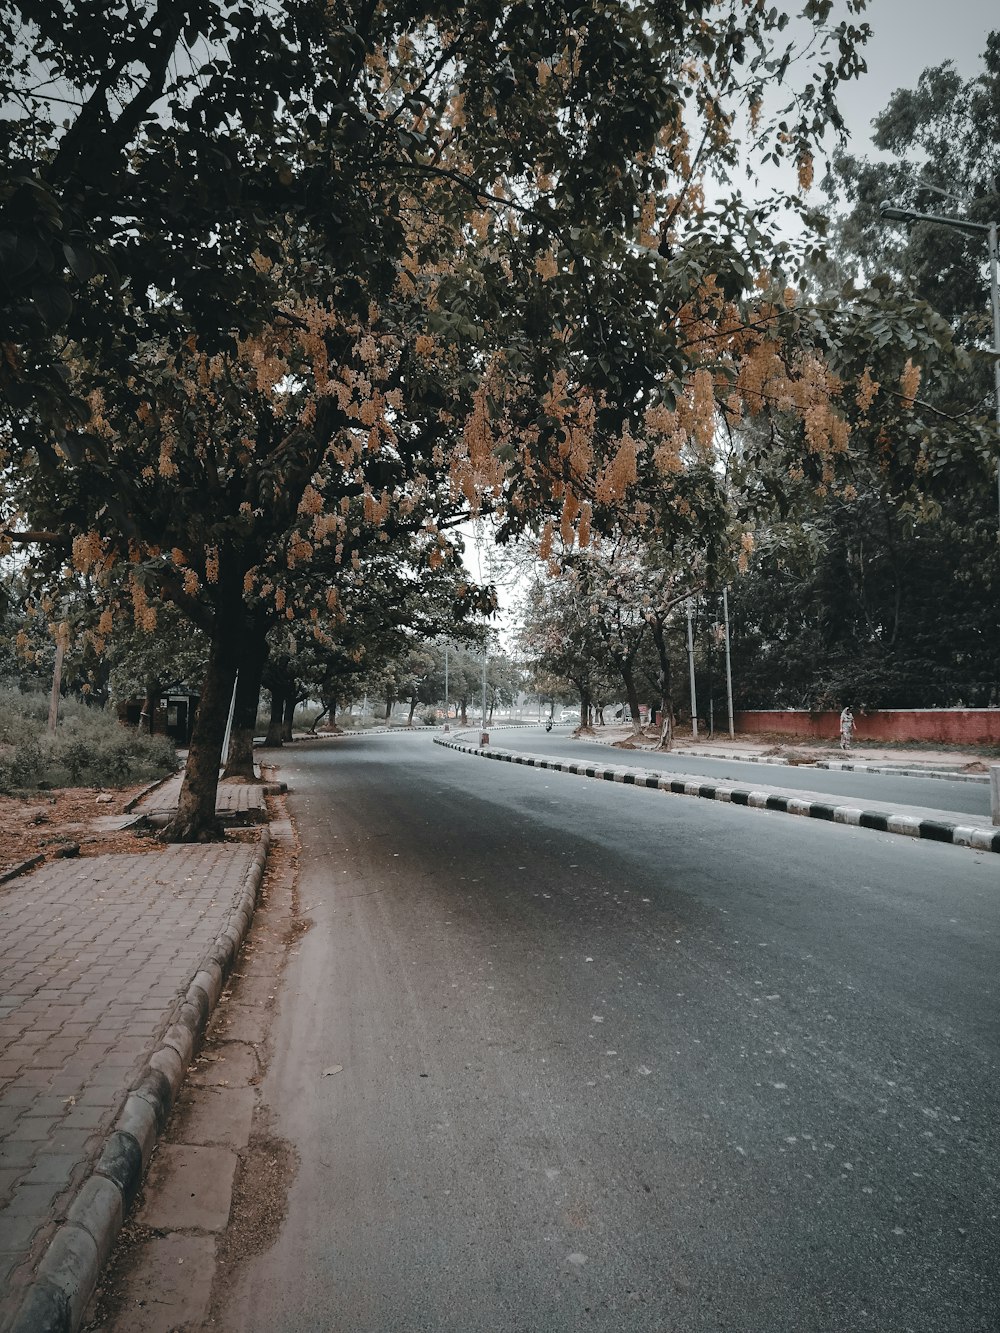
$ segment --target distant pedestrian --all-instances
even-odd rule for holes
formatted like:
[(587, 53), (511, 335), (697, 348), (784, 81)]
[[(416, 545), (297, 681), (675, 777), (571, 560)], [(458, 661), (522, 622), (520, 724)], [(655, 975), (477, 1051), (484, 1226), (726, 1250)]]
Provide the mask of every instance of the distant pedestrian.
[(846, 752), (850, 749), (851, 742), (855, 725), (855, 720), (850, 705), (846, 705), (840, 715), (840, 748)]

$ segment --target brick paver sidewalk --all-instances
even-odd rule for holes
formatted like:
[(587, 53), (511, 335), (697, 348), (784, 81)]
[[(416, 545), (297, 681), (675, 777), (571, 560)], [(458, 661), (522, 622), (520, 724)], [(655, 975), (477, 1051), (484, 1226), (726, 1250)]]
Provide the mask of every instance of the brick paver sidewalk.
[(243, 896), (258, 850), (253, 843), (172, 846), (140, 856), (110, 855), (55, 862), (0, 887), (0, 1329), (8, 1324), (57, 1226), (88, 1174), (127, 1097), (183, 1003), (186, 990), (219, 936), (230, 924), (236, 902)]

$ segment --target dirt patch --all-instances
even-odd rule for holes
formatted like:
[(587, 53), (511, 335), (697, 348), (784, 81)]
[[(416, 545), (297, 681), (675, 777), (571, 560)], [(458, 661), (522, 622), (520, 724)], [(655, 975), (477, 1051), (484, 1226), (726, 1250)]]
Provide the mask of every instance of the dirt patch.
[(259, 1107), (254, 1131), (249, 1144), (240, 1154), (234, 1185), (230, 1222), (218, 1242), (216, 1288), (213, 1303), (214, 1313), (222, 1313), (230, 1279), (241, 1266), (273, 1245), (287, 1213), (288, 1194), (299, 1169), (299, 1156), (293, 1145), (269, 1131), (263, 1123), (263, 1111)]
[(963, 765), (959, 771), (964, 773), (981, 774), (987, 774), (989, 771), (989, 766), (981, 761), (976, 760)]
[(762, 757), (778, 758), (783, 762), (791, 766), (816, 764), (816, 754), (809, 754), (783, 746), (775, 746), (762, 751)]
[(0, 797), (0, 826), (3, 830), (3, 845), (0, 851), (0, 874), (39, 854), (48, 860), (69, 854), (91, 855), (110, 853), (130, 853), (162, 850), (162, 846), (142, 830), (103, 830), (99, 823), (110, 816), (124, 816), (128, 803), (147, 787), (148, 783), (117, 789), (87, 788), (68, 788), (36, 793), (28, 797)]
[(125, 1221), (109, 1261), (102, 1273), (99, 1285), (85, 1315), (80, 1333), (101, 1333), (124, 1307), (124, 1289), (129, 1267), (135, 1254), (143, 1244), (166, 1233), (140, 1224), (134, 1220), (134, 1214), (140, 1210), (145, 1201), (144, 1189), (140, 1188), (135, 1201), (133, 1215)]

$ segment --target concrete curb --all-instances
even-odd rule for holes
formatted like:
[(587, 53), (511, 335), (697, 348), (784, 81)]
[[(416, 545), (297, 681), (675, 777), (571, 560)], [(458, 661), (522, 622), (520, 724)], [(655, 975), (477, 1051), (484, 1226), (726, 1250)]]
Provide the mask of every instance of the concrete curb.
[(926, 769), (898, 766), (886, 763), (874, 764), (832, 760), (828, 761), (817, 761), (814, 767), (834, 771), (853, 771), (900, 776), (906, 776), (987, 785), (990, 780), (988, 774), (975, 774), (944, 770)]
[(376, 735), (398, 734), (407, 735), (419, 732), (432, 732), (440, 729), (438, 725), (430, 725), (420, 724), (412, 727), (384, 727), (361, 729), (347, 729), (338, 733), (330, 732), (317, 732), (315, 736), (311, 735), (303, 735), (297, 738), (303, 740), (335, 740)]
[(84, 1313), (138, 1190), (159, 1133), (163, 1130), (188, 1067), (221, 994), (225, 979), (250, 928), (271, 839), (265, 827), (229, 920), (202, 961), (161, 1043), (130, 1093), (89, 1178), (83, 1184), (40, 1262), (34, 1280), (6, 1333), (75, 1333), (83, 1321)]
[(7, 883), (39, 865), (45, 860), (44, 853), (38, 853), (21, 862), (16, 864), (0, 875), (0, 885)]
[(936, 819), (923, 819), (887, 811), (869, 810), (850, 805), (838, 805), (782, 795), (764, 790), (736, 786), (732, 784), (672, 779), (660, 773), (622, 766), (605, 768), (599, 766), (461, 744), (436, 737), (434, 743), (465, 753), (496, 760), (678, 794), (808, 817), (836, 823), (968, 847), (976, 850), (1000, 853), (1000, 832)]
[[(347, 729), (339, 733), (317, 733), (316, 736), (303, 737), (300, 739), (328, 739), (337, 740), (349, 738), (379, 735), (405, 735), (421, 732), (432, 732), (441, 733), (443, 724), (421, 725), (410, 727), (373, 728), (362, 730)], [(504, 723), (488, 726), (487, 730), (518, 729), (540, 726), (539, 722), (522, 722)], [(478, 724), (459, 724), (458, 729), (448, 734), (455, 735), (461, 732), (482, 730)]]
[(123, 807), (123, 813), (132, 813), (135, 809), (147, 796), (177, 775), (178, 769), (171, 773), (166, 774), (146, 786)]

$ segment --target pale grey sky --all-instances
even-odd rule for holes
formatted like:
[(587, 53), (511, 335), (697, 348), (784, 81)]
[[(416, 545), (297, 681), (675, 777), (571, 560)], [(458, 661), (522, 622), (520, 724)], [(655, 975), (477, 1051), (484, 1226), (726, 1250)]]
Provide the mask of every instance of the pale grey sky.
[[(858, 154), (869, 154), (871, 121), (883, 108), (894, 90), (914, 87), (922, 70), (952, 59), (959, 73), (967, 77), (979, 71), (988, 32), (1000, 28), (1000, 9), (995, 0), (871, 0), (860, 20), (869, 22), (874, 34), (864, 49), (869, 72), (857, 82), (843, 86), (840, 98), (841, 110), (852, 136), (851, 150)], [(846, 5), (840, 0), (835, 7), (837, 17), (846, 16)]]

